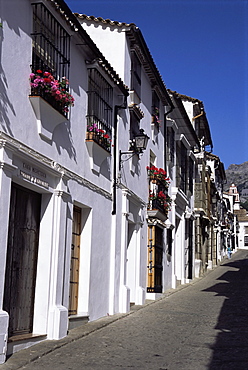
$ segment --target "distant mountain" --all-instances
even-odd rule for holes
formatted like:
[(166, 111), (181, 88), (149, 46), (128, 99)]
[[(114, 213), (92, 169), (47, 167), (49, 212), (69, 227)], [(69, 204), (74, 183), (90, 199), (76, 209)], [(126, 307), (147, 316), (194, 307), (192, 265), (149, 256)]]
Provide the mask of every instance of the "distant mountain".
[(228, 191), (231, 184), (234, 183), (237, 187), (238, 191), (240, 194), (240, 199), (241, 203), (240, 203), (244, 208), (248, 209), (248, 197), (243, 197), (242, 194), (242, 190), (244, 189), (248, 189), (248, 161), (238, 165), (236, 164), (231, 164), (225, 172), (226, 174), (227, 183), (224, 186), (224, 191)]

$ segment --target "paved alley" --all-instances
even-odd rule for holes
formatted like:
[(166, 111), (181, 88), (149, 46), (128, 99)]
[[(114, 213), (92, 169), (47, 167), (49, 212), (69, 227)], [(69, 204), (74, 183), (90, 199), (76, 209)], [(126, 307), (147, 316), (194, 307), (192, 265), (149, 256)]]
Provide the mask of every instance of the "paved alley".
[[(126, 316), (80, 339), (74, 341), (54, 350), (31, 363), (20, 368), (27, 370), (76, 370), (80, 369), (91, 370), (128, 369), (180, 370), (225, 369), (244, 370), (248, 368), (248, 251), (240, 250), (229, 260), (225, 260), (220, 266), (210, 272), (205, 277), (178, 289), (173, 293)], [(17, 353), (10, 358), (0, 369), (16, 369), (15, 364), (20, 354)], [(33, 347), (25, 352), (35, 349)]]

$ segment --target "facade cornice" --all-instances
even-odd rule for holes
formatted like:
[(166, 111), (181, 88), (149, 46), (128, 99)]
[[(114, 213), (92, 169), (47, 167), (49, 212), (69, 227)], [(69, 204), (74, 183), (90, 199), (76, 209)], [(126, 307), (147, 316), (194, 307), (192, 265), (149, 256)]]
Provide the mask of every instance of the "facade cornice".
[(112, 194), (110, 193), (81, 176), (77, 174), (72, 171), (40, 153), (31, 148), (12, 137), (0, 131), (0, 141), (2, 146), (4, 145), (8, 147), (11, 151), (20, 156), (24, 156), (28, 157), (30, 161), (36, 161), (40, 165), (45, 167), (47, 171), (51, 173), (54, 176), (61, 178), (63, 177), (69, 179), (73, 180), (81, 184), (91, 190), (101, 195), (110, 200), (112, 200)]

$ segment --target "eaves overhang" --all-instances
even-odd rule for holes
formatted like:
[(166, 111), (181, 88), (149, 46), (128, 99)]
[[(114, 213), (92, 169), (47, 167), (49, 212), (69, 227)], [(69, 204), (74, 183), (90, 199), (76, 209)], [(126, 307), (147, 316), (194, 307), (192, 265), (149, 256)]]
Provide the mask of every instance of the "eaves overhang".
[(220, 175), (224, 182), (226, 179), (226, 175), (224, 165), (222, 161), (221, 163), (219, 156), (216, 155), (212, 153), (206, 151), (207, 159), (213, 160), (215, 163), (215, 169), (218, 170)]
[(201, 100), (185, 95), (174, 92), (177, 96), (181, 98), (182, 101), (185, 101), (192, 102), (194, 106), (194, 111), (197, 122), (199, 122), (199, 129), (198, 138), (201, 139), (203, 135), (204, 137), (204, 142), (206, 146), (210, 146), (212, 149), (213, 145), (210, 130), (203, 103)]
[(155, 90), (164, 106), (169, 106), (173, 109), (173, 105), (169, 95), (165, 84), (156, 66), (148, 47), (140, 30), (134, 23), (127, 23), (123, 22), (113, 21), (109, 19), (104, 19), (101, 17), (89, 16), (82, 14), (75, 13), (76, 16), (86, 22), (98, 24), (102, 24), (104, 28), (107, 26), (112, 29), (116, 29), (119, 31), (125, 32), (128, 39), (130, 43), (131, 50), (134, 50), (137, 54), (150, 81), (152, 89)]
[(191, 147), (195, 147), (196, 145), (199, 149), (200, 147), (200, 143), (193, 126), (183, 105), (182, 101), (179, 96), (178, 97), (176, 93), (175, 95), (171, 90), (169, 90), (174, 106), (174, 107), (173, 111), (169, 114), (170, 118), (174, 119), (180, 131), (182, 131), (185, 135), (191, 146)]
[(68, 24), (73, 32), (77, 33), (81, 38), (85, 47), (88, 47), (88, 52), (91, 56), (91, 58), (99, 63), (99, 65), (114, 83), (120, 90), (124, 96), (129, 96), (128, 88), (123, 82), (119, 76), (110, 64), (87, 33), (83, 28), (77, 18), (72, 12), (64, 0), (48, 0), (54, 7), (60, 15)]
[(165, 84), (159, 71), (158, 70), (144, 38), (140, 29), (136, 25), (132, 25), (125, 31), (130, 43), (131, 49), (135, 50), (139, 57), (144, 69), (146, 73), (149, 78), (151, 85), (151, 87), (155, 89), (159, 96), (164, 106), (169, 106), (173, 109), (173, 104), (171, 99), (169, 95)]
[(202, 112), (204, 113), (199, 117), (195, 119), (198, 120), (199, 126), (200, 137), (204, 136), (204, 141), (205, 145), (213, 147), (213, 146), (210, 129), (203, 103), (204, 102), (199, 101), (194, 104), (195, 111), (195, 115), (197, 116), (200, 115), (201, 111)]

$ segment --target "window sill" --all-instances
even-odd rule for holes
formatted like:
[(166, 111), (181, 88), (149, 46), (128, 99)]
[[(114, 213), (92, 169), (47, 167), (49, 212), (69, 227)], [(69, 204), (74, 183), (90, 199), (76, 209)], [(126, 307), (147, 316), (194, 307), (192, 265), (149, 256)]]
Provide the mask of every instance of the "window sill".
[(106, 160), (106, 158), (110, 157), (111, 153), (105, 149), (92, 139), (86, 139), (85, 141), (88, 152), (89, 153), (91, 170), (96, 174), (99, 175), (102, 163)]
[(166, 221), (168, 217), (168, 213), (164, 213), (158, 209), (147, 210), (148, 217), (152, 218), (156, 218), (161, 220), (162, 221)]
[(153, 123), (152, 121), (151, 125), (152, 139), (152, 140), (154, 143), (158, 135), (159, 131), (159, 124), (157, 123)]
[(29, 96), (29, 99), (33, 108), (36, 117), (37, 123), (38, 133), (43, 139), (51, 141), (53, 134), (54, 130), (59, 123), (68, 122), (67, 118), (55, 109), (48, 103), (44, 99), (39, 96)]

